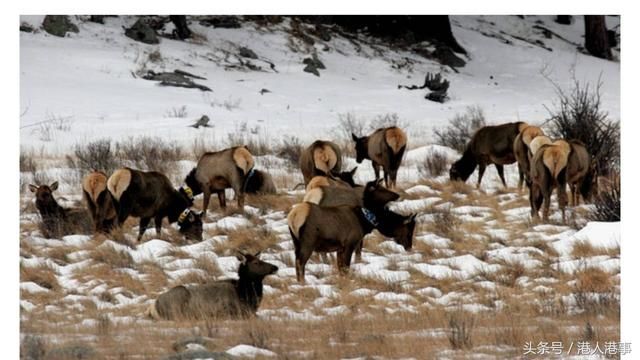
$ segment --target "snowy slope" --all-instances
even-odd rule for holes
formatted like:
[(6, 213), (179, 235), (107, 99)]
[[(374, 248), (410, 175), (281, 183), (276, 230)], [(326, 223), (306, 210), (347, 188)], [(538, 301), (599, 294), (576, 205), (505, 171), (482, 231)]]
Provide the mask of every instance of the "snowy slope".
[[(20, 32), (21, 110), (26, 113), (21, 117), (21, 143), (24, 148), (42, 148), (53, 153), (64, 153), (75, 143), (105, 137), (120, 138), (137, 135), (156, 135), (190, 145), (195, 137), (205, 137), (218, 143), (246, 123), (249, 129), (257, 129), (257, 136), (276, 141), (284, 134), (294, 134), (306, 141), (319, 137), (330, 138), (334, 133), (339, 114), (349, 113), (367, 120), (379, 115), (397, 113), (402, 121), (408, 123), (409, 144), (420, 145), (432, 142), (432, 129), (446, 123), (449, 118), (469, 105), (481, 105), (492, 124), (520, 119), (535, 123), (543, 121), (547, 115), (544, 105), (550, 106), (554, 98), (553, 86), (540, 74), (542, 69), (563, 87), (570, 83), (570, 70), (574, 64), (576, 77), (581, 80), (595, 81), (601, 73), (603, 80), (603, 107), (614, 119), (619, 118), (620, 64), (577, 53), (574, 47), (559, 39), (543, 39), (552, 52), (503, 34), (540, 38), (539, 34), (530, 34), (536, 20), (578, 43), (583, 28), (579, 17), (572, 26), (557, 26), (550, 16), (532, 16), (523, 21), (516, 17), (454, 16), (452, 20), (454, 34), (469, 53), (468, 64), (457, 73), (414, 54), (383, 49), (384, 56), (377, 56), (372, 48), (364, 45), (359, 53), (351, 43), (341, 37), (334, 37), (325, 45), (317, 41), (315, 48), (327, 68), (317, 77), (303, 71), (302, 59), (309, 53), (293, 52), (287, 46), (288, 34), (283, 31), (286, 22), (267, 32), (249, 24), (240, 29), (211, 29), (194, 23), (191, 29), (207, 38), (197, 44), (163, 39), (159, 45), (146, 45), (124, 37), (122, 27), (132, 25), (134, 17), (108, 18), (105, 25), (77, 21), (81, 32), (60, 39), (41, 31), (35, 34)], [(162, 63), (147, 63), (149, 69), (170, 71), (179, 68), (208, 78), (200, 82), (214, 90), (204, 94), (200, 90), (158, 87), (154, 82), (133, 78), (132, 73), (139, 69), (147, 54), (156, 50), (162, 54)], [(246, 46), (275, 64), (277, 71), (253, 72), (228, 71), (211, 60), (221, 54), (221, 50), (236, 52), (239, 46)], [(451, 83), (449, 103), (439, 104), (425, 100), (423, 91), (398, 90), (397, 85), (422, 84), (425, 72), (443, 71)], [(53, 130), (50, 141), (43, 141), (38, 124), (53, 118), (66, 118), (69, 131)], [(197, 130), (186, 126), (203, 114), (207, 114), (216, 127)], [(414, 60), (413, 71), (392, 69), (392, 64), (406, 57)], [(167, 112), (186, 105), (188, 118), (166, 118)], [(21, 20), (39, 26), (42, 16), (22, 16)], [(511, 41), (512, 45), (482, 34), (497, 33)], [(264, 88), (272, 92), (262, 95), (258, 92)], [(610, 27), (618, 19), (608, 18)]]

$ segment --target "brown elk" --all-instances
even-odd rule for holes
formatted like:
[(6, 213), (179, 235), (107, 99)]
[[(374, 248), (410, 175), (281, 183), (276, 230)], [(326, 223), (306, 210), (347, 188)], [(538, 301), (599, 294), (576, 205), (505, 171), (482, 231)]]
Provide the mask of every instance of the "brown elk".
[(383, 235), (393, 237), (396, 242), (404, 246), (408, 250), (412, 248), (413, 234), (415, 227), (415, 215), (404, 216), (393, 213), (382, 206), (375, 206), (373, 196), (374, 192), (379, 185), (378, 181), (367, 183), (364, 193), (364, 207), (352, 206), (323, 207), (309, 202), (303, 202), (295, 205), (289, 213), (287, 219), (290, 232), (295, 247), (297, 281), (303, 282), (306, 263), (313, 252), (337, 252), (337, 264), (339, 271), (343, 273), (348, 270), (353, 252), (358, 251), (362, 248), (363, 237), (374, 229), (378, 229)]
[[(355, 184), (352, 186), (342, 180), (330, 178), (325, 176), (315, 176), (309, 183), (303, 201), (313, 203), (323, 207), (331, 207), (347, 205), (364, 207), (365, 190), (365, 186)], [(379, 179), (368, 195), (369, 201), (369, 206), (376, 207), (384, 207), (386, 204), (399, 198), (398, 194), (381, 186)]]
[(554, 187), (557, 191), (558, 203), (562, 213), (562, 219), (565, 223), (565, 209), (567, 201), (566, 189), (567, 177), (567, 165), (571, 150), (571, 146), (565, 140), (557, 140), (550, 144), (545, 144), (539, 147), (532, 159), (530, 172), (531, 180), (530, 197), (531, 213), (532, 219), (539, 219), (539, 209), (543, 204), (543, 221), (548, 221), (550, 205), (550, 200)]
[(518, 187), (521, 191), (523, 185), (523, 181), (526, 183), (527, 187), (530, 187), (529, 171), (530, 167), (530, 157), (532, 156), (529, 149), (530, 144), (533, 139), (539, 136), (544, 136), (544, 133), (540, 127), (534, 126), (527, 126), (515, 137), (513, 144), (513, 149), (514, 155), (518, 164), (519, 176)]
[(394, 126), (378, 129), (368, 136), (358, 137), (352, 133), (352, 138), (355, 143), (356, 156), (356, 160), (359, 164), (365, 159), (370, 159), (374, 170), (376, 180), (380, 178), (380, 169), (382, 168), (386, 187), (394, 188), (396, 185), (397, 172), (401, 164), (404, 153), (406, 149), (407, 139), (406, 135), (402, 129)]
[(479, 189), (481, 182), (486, 166), (493, 163), (504, 186), (507, 187), (504, 175), (504, 165), (514, 163), (516, 159), (514, 154), (513, 145), (516, 136), (528, 125), (523, 122), (516, 122), (499, 125), (483, 127), (476, 131), (467, 145), (462, 157), (451, 166), (450, 171), (450, 179), (454, 181), (466, 181), (478, 166), (478, 179), (477, 186)]
[(109, 232), (117, 223), (117, 215), (111, 194), (107, 189), (107, 182), (108, 178), (105, 173), (98, 171), (93, 171), (85, 176), (82, 181), (83, 197), (88, 208), (92, 216), (95, 232)]
[(239, 279), (218, 281), (190, 287), (178, 286), (160, 295), (147, 311), (147, 315), (157, 319), (177, 320), (182, 319), (238, 318), (244, 318), (255, 315), (263, 295), (263, 280), (266, 276), (277, 273), (278, 267), (258, 259), (259, 253), (254, 255), (239, 253), (238, 257), (240, 264), (238, 271)]
[(225, 189), (232, 188), (237, 198), (237, 204), (240, 209), (244, 209), (244, 198), (246, 182), (252, 175), (254, 164), (254, 159), (246, 146), (238, 146), (215, 152), (207, 152), (201, 156), (196, 167), (189, 173), (185, 179), (185, 184), (189, 186), (193, 191), (193, 196), (203, 193), (203, 210), (206, 215), (208, 209), (210, 198), (213, 193), (217, 193), (221, 209), (226, 209), (226, 204)]
[(107, 182), (107, 188), (113, 197), (118, 216), (118, 223), (122, 225), (129, 216), (140, 217), (139, 233), (137, 240), (140, 241), (151, 219), (154, 219), (156, 233), (160, 236), (163, 217), (167, 217), (170, 223), (177, 222), (181, 233), (188, 239), (202, 241), (202, 213), (197, 214), (190, 209), (193, 203), (193, 197), (189, 188), (183, 186), (177, 191), (165, 175), (155, 171), (145, 172), (127, 168), (122, 168), (115, 171), (109, 178)]
[(58, 182), (56, 181), (49, 185), (36, 185), (30, 184), (29, 188), (31, 192), (35, 193), (36, 199), (36, 206), (42, 219), (42, 225), (43, 235), (50, 238), (56, 238), (76, 233), (87, 234), (91, 232), (91, 220), (89, 215), (85, 209), (73, 208), (64, 208), (58, 204), (52, 193), (58, 189)]
[(584, 201), (590, 201), (594, 187), (597, 191), (597, 178), (596, 163), (592, 158), (587, 149), (584, 143), (579, 140), (570, 140), (569, 143), (571, 150), (568, 160), (567, 167), (567, 182), (569, 185), (571, 195), (570, 200), (570, 206), (578, 206), (581, 194)]
[(319, 175), (337, 176), (341, 170), (342, 166), (342, 156), (338, 145), (330, 141), (320, 140), (316, 140), (308, 147), (301, 152), (299, 161), (304, 180), (304, 185), (307, 185), (312, 178)]

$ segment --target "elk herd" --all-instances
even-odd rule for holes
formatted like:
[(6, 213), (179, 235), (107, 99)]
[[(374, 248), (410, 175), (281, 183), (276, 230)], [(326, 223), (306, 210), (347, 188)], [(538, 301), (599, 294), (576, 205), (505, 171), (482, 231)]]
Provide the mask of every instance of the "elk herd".
[[(370, 159), (376, 177), (362, 186), (354, 181), (355, 168), (343, 171), (343, 157), (339, 146), (332, 141), (318, 140), (302, 150), (299, 164), (306, 188), (303, 200), (292, 207), (287, 216), (288, 227), (294, 247), (296, 277), (299, 282), (304, 282), (306, 264), (313, 252), (323, 253), (336, 252), (337, 267), (340, 273), (347, 273), (353, 256), (359, 261), (365, 235), (375, 230), (392, 239), (407, 250), (411, 250), (416, 223), (416, 214), (404, 215), (391, 211), (387, 205), (401, 196), (395, 191), (397, 176), (407, 145), (407, 137), (403, 129), (393, 126), (376, 130), (368, 136), (359, 137), (352, 133), (357, 163)], [(222, 209), (226, 207), (225, 189), (233, 189), (239, 210), (244, 208), (245, 193), (277, 193), (272, 178), (267, 172), (255, 169), (253, 156), (245, 145), (214, 152), (205, 152), (177, 189), (163, 173), (125, 168), (117, 169), (110, 175), (97, 171), (90, 172), (82, 181), (83, 197), (91, 218), (83, 218), (81, 209), (68, 209), (59, 205), (52, 195), (59, 183), (29, 187), (36, 197), (36, 206), (41, 216), (45, 236), (58, 236), (85, 231), (106, 233), (121, 226), (130, 217), (139, 218), (138, 242), (153, 218), (157, 235), (161, 235), (163, 218), (177, 225), (181, 234), (188, 239), (202, 241), (203, 223), (211, 195), (216, 194)], [(555, 188), (563, 220), (567, 199), (566, 188), (568, 183), (571, 194), (571, 205), (578, 204), (580, 195), (588, 202), (596, 176), (592, 158), (584, 144), (574, 139), (551, 139), (538, 127), (522, 122), (486, 126), (475, 132), (459, 160), (450, 165), (450, 181), (466, 181), (478, 166), (478, 188), (487, 165), (494, 164), (505, 188), (504, 165), (517, 162), (519, 173), (518, 189), (527, 184), (532, 217), (539, 220), (539, 210), (543, 206), (543, 220), (548, 221), (551, 195)], [(178, 286), (160, 295), (148, 310), (148, 315), (157, 318), (169, 319), (220, 316), (239, 317), (254, 314), (262, 297), (262, 280), (278, 268), (259, 259), (257, 254), (237, 253), (240, 263), (237, 280), (220, 281), (192, 287)], [(194, 210), (194, 197), (203, 194), (203, 211)]]

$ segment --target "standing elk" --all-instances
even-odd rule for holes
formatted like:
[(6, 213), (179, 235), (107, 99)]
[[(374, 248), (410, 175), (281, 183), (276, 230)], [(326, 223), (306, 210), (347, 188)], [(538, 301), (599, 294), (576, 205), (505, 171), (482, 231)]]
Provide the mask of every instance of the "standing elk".
[(226, 204), (225, 189), (232, 188), (237, 199), (238, 208), (244, 209), (244, 198), (246, 183), (254, 171), (254, 159), (246, 146), (238, 146), (215, 152), (207, 152), (201, 156), (196, 167), (189, 173), (185, 179), (185, 184), (193, 190), (193, 196), (203, 193), (203, 210), (205, 215), (208, 209), (210, 198), (213, 193), (217, 193), (221, 209), (226, 209)]
[(556, 188), (559, 207), (561, 209), (563, 222), (565, 222), (565, 209), (567, 201), (566, 187), (567, 181), (567, 165), (571, 150), (569, 143), (563, 140), (557, 140), (550, 144), (544, 144), (539, 147), (533, 147), (536, 151), (531, 163), (531, 182), (530, 195), (531, 215), (533, 219), (539, 219), (539, 209), (543, 204), (543, 220), (548, 222), (551, 196), (554, 188)]
[(91, 232), (91, 220), (86, 209), (74, 208), (64, 208), (58, 204), (52, 193), (58, 189), (58, 182), (56, 181), (49, 185), (36, 185), (30, 184), (29, 188), (31, 192), (35, 193), (36, 199), (36, 206), (42, 219), (42, 229), (45, 236), (51, 238), (55, 238), (76, 233), (87, 234)]
[(178, 286), (160, 295), (145, 313), (155, 319), (177, 320), (182, 319), (239, 318), (244, 318), (255, 315), (263, 295), (263, 280), (266, 276), (277, 273), (278, 267), (263, 261), (258, 258), (259, 253), (254, 255), (239, 253), (238, 257), (240, 264), (238, 271), (239, 279), (218, 281), (190, 287)]
[(265, 171), (258, 170), (257, 169), (249, 172), (250, 176), (248, 176), (245, 182), (244, 189), (245, 194), (276, 194), (277, 190), (274, 183), (273, 179), (271, 175)]
[(493, 163), (504, 186), (507, 187), (504, 175), (504, 165), (513, 163), (516, 161), (513, 144), (516, 137), (528, 125), (523, 122), (515, 122), (500, 125), (483, 127), (476, 131), (466, 148), (461, 158), (453, 164), (450, 169), (450, 179), (454, 181), (466, 181), (477, 167), (479, 169), (477, 186), (479, 189), (481, 182), (486, 166)]
[(178, 190), (174, 189), (169, 179), (164, 175), (156, 171), (145, 172), (127, 168), (122, 168), (115, 171), (109, 178), (107, 182), (107, 188), (113, 197), (117, 211), (119, 224), (123, 224), (129, 216), (140, 217), (139, 233), (137, 239), (139, 243), (151, 219), (153, 218), (157, 235), (161, 235), (162, 218), (167, 217), (170, 223), (178, 222), (180, 233), (184, 234), (187, 239), (202, 241), (202, 213), (196, 214), (190, 208), (194, 202), (189, 187), (182, 187)]
[(597, 191), (597, 178), (596, 163), (589, 153), (584, 143), (579, 140), (570, 140), (569, 143), (571, 150), (568, 160), (567, 167), (567, 182), (569, 185), (571, 195), (570, 200), (570, 206), (575, 206), (579, 205), (580, 195), (586, 201), (590, 201), (594, 187)]
[[(415, 215), (405, 217), (397, 214), (391, 215), (391, 212), (381, 207), (373, 207), (374, 211), (364, 207), (352, 206), (322, 207), (313, 203), (303, 202), (294, 206), (287, 216), (290, 233), (294, 244), (296, 260), (296, 274), (298, 282), (304, 282), (305, 265), (313, 252), (337, 252), (337, 266), (340, 272), (345, 273), (350, 265), (353, 252), (361, 249), (364, 236), (378, 228), (384, 235), (393, 236), (395, 241), (404, 246), (408, 251), (412, 246), (413, 233), (415, 228)], [(378, 180), (367, 184), (364, 193), (364, 203), (366, 207), (373, 202), (372, 195), (379, 186)]]
[(108, 178), (105, 173), (98, 171), (93, 171), (85, 176), (82, 181), (83, 197), (92, 217), (94, 225), (94, 231), (107, 233), (117, 225), (117, 215), (111, 194), (107, 188), (107, 182)]
[(338, 145), (330, 141), (320, 140), (316, 140), (308, 147), (301, 152), (299, 161), (304, 180), (304, 185), (307, 185), (312, 178), (319, 175), (334, 176), (338, 176), (342, 167), (342, 156)]
[(402, 129), (394, 126), (378, 129), (368, 136), (358, 137), (352, 133), (352, 138), (355, 143), (356, 157), (357, 163), (361, 163), (364, 159), (370, 159), (374, 170), (376, 180), (380, 179), (380, 168), (382, 168), (386, 187), (394, 188), (396, 185), (397, 172), (401, 164), (404, 153), (406, 149), (407, 139), (406, 135)]
[(544, 136), (544, 133), (540, 127), (534, 126), (527, 126), (515, 137), (513, 144), (513, 149), (514, 155), (518, 164), (519, 175), (518, 188), (520, 191), (523, 186), (523, 180), (529, 189), (530, 186), (530, 178), (529, 174), (530, 170), (530, 158), (533, 156), (529, 149), (532, 140), (539, 136)]

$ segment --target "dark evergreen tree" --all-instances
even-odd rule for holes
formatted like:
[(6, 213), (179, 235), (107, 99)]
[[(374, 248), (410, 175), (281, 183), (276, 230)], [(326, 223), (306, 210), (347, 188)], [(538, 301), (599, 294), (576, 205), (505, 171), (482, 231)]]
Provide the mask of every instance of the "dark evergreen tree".
[(585, 25), (585, 49), (592, 55), (600, 58), (611, 59), (611, 55), (610, 46), (608, 38), (604, 15), (584, 15)]

